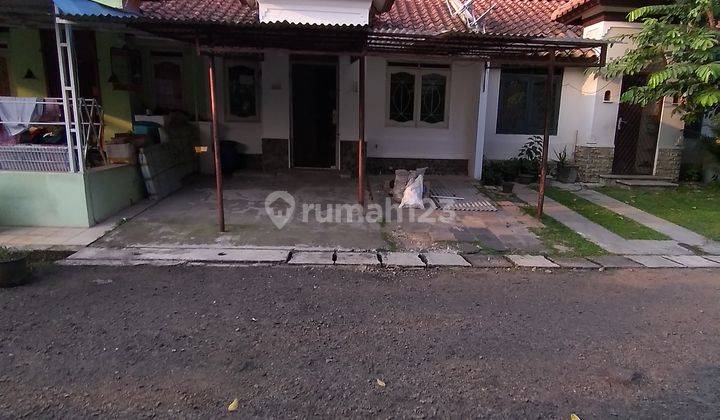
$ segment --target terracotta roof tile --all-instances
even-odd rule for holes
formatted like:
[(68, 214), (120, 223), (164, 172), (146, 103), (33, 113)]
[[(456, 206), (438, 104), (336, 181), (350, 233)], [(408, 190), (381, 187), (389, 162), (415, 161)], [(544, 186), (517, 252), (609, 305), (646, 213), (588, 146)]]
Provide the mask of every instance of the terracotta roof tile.
[[(554, 11), (576, 0), (474, 0), (474, 7), (478, 14), (486, 11), (494, 3), (492, 11), (486, 15), (480, 28), (488, 35), (549, 37), (578, 36), (581, 28), (553, 21), (552, 16)], [(247, 6), (242, 0), (146, 0), (141, 3), (141, 13), (144, 17), (157, 20), (194, 23), (251, 24), (258, 22), (258, 8)], [(390, 10), (374, 16), (371, 22), (372, 28), (389, 31), (423, 33), (468, 32), (468, 28), (461, 19), (450, 12), (444, 0), (395, 0)]]
[(594, 1), (595, 0), (571, 0), (566, 2), (557, 8), (552, 14), (551, 18), (554, 20), (558, 19), (577, 9), (586, 5)]
[[(492, 3), (496, 6), (484, 17), (483, 21), (485, 33), (492, 35), (515, 36), (577, 36), (580, 32), (580, 27), (554, 22), (551, 18), (552, 13), (559, 7), (565, 4), (568, 0), (474, 0), (474, 6), (478, 15), (489, 9)], [(446, 31), (461, 32), (468, 32), (464, 23), (450, 12), (444, 0), (396, 0), (390, 10), (375, 17), (373, 26), (383, 29), (388, 29), (423, 32), (442, 32)]]
[(258, 8), (251, 7), (239, 0), (153, 0), (151, 1), (143, 1), (140, 6), (141, 14), (145, 17), (158, 20), (194, 23), (250, 24), (258, 21)]

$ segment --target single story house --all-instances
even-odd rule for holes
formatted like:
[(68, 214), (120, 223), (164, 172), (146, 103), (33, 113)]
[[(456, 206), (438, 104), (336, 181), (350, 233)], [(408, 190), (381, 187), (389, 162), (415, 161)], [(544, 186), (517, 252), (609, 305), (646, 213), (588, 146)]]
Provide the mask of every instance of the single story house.
[[(484, 160), (513, 159), (530, 135), (544, 135), (547, 81), (552, 79), (548, 129), (551, 159), (565, 149), (575, 162), (584, 181), (598, 181), (602, 175), (646, 175), (678, 179), (683, 123), (673, 112), (673, 98), (643, 108), (619, 103), (619, 96), (629, 87), (643, 82), (643, 77), (607, 80), (588, 70), (623, 54), (631, 46), (625, 43), (606, 44), (609, 38), (638, 30), (638, 24), (626, 22), (626, 12), (649, 2), (595, 0), (57, 0), (6, 0), (0, 3), (0, 98), (61, 98), (65, 114), (57, 120), (68, 128), (66, 180), (56, 172), (0, 169), (0, 224), (88, 226), (140, 197), (142, 188), (137, 172), (122, 165), (88, 168), (86, 140), (103, 146), (119, 134), (133, 131), (141, 121), (165, 122), (168, 111), (183, 111), (198, 129), (201, 145), (212, 146), (212, 116), (216, 116), (218, 140), (239, 143), (249, 166), (270, 171), (294, 168), (321, 168), (354, 174), (391, 172), (395, 169), (427, 166), (437, 174), (464, 174), (481, 180)], [(102, 110), (93, 120), (98, 127), (72, 114), (81, 100), (94, 100)], [(200, 155), (200, 172), (211, 173), (215, 170), (211, 153)], [(214, 75), (215, 113), (210, 102), (209, 70)], [(76, 208), (65, 208), (71, 192)]]

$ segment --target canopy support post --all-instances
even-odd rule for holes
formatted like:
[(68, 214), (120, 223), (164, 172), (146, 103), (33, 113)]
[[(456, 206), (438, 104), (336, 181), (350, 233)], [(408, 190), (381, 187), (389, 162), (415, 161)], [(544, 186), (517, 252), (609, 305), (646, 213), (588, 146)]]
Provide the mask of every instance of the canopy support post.
[(218, 122), (216, 106), (215, 87), (215, 61), (213, 56), (210, 56), (210, 64), (208, 69), (208, 73), (210, 97), (210, 107), (212, 124), (211, 126), (214, 160), (216, 184), (217, 210), (217, 218), (218, 228), (221, 233), (226, 231), (225, 224), (223, 196), (222, 172), (218, 136)]
[(544, 131), (542, 152), (540, 166), (538, 193), (537, 211), (536, 216), (539, 221), (542, 218), (544, 206), (545, 194), (545, 185), (547, 173), (547, 168), (549, 148), (549, 142), (551, 119), (552, 113), (551, 109), (553, 105), (553, 87), (555, 67), (555, 49), (549, 50), (550, 60), (547, 69), (547, 75), (545, 91), (545, 100)]
[(365, 205), (365, 71), (365, 55), (361, 55), (358, 62), (359, 72), (358, 91), (359, 89), (358, 102), (358, 149), (357, 158), (358, 176), (357, 195), (358, 203), (363, 206)]

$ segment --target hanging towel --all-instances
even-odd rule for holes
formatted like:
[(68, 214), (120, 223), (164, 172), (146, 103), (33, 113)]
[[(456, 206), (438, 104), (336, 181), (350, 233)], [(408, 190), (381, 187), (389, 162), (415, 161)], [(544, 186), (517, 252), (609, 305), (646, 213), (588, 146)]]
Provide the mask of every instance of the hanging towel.
[(27, 130), (31, 122), (36, 115), (38, 108), (38, 98), (2, 97), (0, 97), (0, 119), (9, 135), (14, 136), (22, 133)]

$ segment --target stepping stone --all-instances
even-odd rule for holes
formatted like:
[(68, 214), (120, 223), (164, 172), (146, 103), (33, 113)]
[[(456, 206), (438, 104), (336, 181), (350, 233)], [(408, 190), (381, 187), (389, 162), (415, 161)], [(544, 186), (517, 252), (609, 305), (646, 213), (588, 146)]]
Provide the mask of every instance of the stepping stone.
[(608, 268), (636, 268), (642, 265), (628, 258), (622, 256), (612, 255), (607, 255), (605, 256), (599, 256), (589, 257), (589, 260), (598, 264), (603, 267)]
[(440, 252), (427, 252), (422, 254), (426, 261), (428, 266), (466, 266), (464, 267), (470, 266), (470, 263), (466, 261), (463, 257), (457, 254)]
[(463, 256), (470, 262), (473, 267), (486, 268), (506, 268), (513, 267), (512, 263), (502, 256), (495, 255), (471, 254), (467, 254)]
[(704, 258), (700, 256), (665, 256), (665, 258), (669, 259), (675, 262), (691, 268), (713, 268), (720, 267), (720, 263)]
[(596, 269), (601, 267), (599, 265), (584, 258), (571, 258), (560, 257), (556, 258), (552, 258), (552, 261), (564, 268), (589, 269)]
[(387, 253), (382, 253), (381, 257), (383, 265), (387, 266), (402, 267), (425, 267), (425, 263), (420, 259), (418, 253), (404, 252), (389, 252)]
[(454, 230), (450, 231), (452, 232), (454, 236), (456, 241), (461, 242), (475, 242), (477, 239), (476, 235), (471, 231), (470, 230), (462, 229), (456, 229), (458, 230)]
[(662, 257), (658, 255), (632, 255), (627, 257), (639, 263), (648, 268), (679, 268), (684, 266), (680, 264)]
[(380, 261), (377, 257), (377, 254), (373, 252), (336, 252), (336, 258), (335, 265), (355, 265), (378, 266), (380, 265)]
[(303, 251), (299, 252), (294, 252), (288, 264), (305, 265), (334, 265), (333, 257), (334, 253), (329, 251), (323, 252), (310, 252)]
[(544, 268), (559, 268), (559, 265), (556, 264), (543, 256), (539, 255), (507, 255), (507, 259), (508, 258), (519, 267)]
[(483, 247), (489, 248), (498, 251), (507, 251), (508, 247), (494, 234), (489, 229), (485, 228), (473, 228), (472, 231), (477, 237), (477, 241), (481, 243)]

